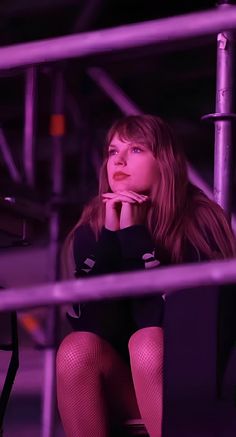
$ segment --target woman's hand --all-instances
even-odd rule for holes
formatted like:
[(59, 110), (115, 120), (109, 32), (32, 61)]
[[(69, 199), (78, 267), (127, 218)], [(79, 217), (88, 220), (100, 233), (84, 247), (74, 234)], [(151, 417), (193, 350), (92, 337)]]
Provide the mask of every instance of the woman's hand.
[(145, 222), (147, 211), (147, 204), (148, 196), (143, 195), (132, 191), (121, 191), (123, 192), (109, 193), (103, 193), (103, 200), (106, 204), (106, 208), (105, 227), (108, 229), (113, 231), (126, 228), (137, 224), (141, 224)]

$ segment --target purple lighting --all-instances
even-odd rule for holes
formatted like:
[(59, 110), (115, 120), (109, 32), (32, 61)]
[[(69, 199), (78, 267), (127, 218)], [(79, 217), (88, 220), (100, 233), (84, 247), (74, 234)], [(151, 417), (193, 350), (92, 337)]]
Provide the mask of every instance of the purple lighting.
[(45, 40), (29, 43), (19, 44), (12, 46), (7, 46), (0, 49), (0, 69), (6, 69), (41, 63), (49, 62), (76, 57), (82, 57), (90, 55), (137, 47), (142, 47), (157, 43), (162, 44), (166, 42), (177, 41), (181, 41), (190, 38), (194, 38), (206, 35), (212, 35), (222, 31), (231, 30), (236, 27), (236, 7), (232, 7), (219, 10), (211, 10), (172, 17), (135, 24), (120, 26), (115, 28), (107, 29)]

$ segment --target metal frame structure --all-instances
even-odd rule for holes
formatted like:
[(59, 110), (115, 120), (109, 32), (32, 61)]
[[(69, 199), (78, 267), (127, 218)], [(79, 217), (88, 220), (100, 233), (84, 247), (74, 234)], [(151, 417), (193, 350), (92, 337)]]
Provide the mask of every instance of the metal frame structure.
[(163, 294), (163, 290), (166, 295), (176, 292), (180, 289), (185, 289), (191, 287), (203, 286), (221, 284), (228, 284), (236, 282), (236, 259), (231, 260), (215, 261), (169, 267), (161, 267), (155, 270), (125, 273), (113, 274), (90, 278), (51, 283), (44, 285), (29, 287), (25, 289), (13, 288), (1, 292), (0, 311), (19, 310), (33, 308), (41, 306), (60, 305), (80, 301), (80, 302), (130, 296), (136, 296), (143, 295), (146, 289), (148, 294)]
[[(25, 167), (28, 183), (33, 186), (33, 131), (35, 83), (35, 69), (33, 65), (77, 57), (83, 57), (91, 55), (159, 44), (170, 44), (174, 41), (182, 41), (188, 38), (197, 38), (202, 36), (220, 34), (218, 50), (226, 50), (219, 52), (217, 69), (218, 73), (217, 90), (218, 94), (223, 96), (222, 90), (228, 87), (231, 73), (231, 67), (226, 71), (227, 60), (232, 59), (231, 47), (228, 43), (229, 39), (225, 31), (230, 31), (236, 27), (236, 7), (228, 5), (218, 9), (168, 18), (103, 30), (35, 42), (0, 48), (0, 70), (25, 67), (30, 67), (27, 73), (26, 104), (25, 111), (26, 117), (25, 138)], [(96, 300), (107, 298), (111, 298), (133, 295), (143, 295), (144, 288), (151, 294), (160, 293), (171, 293), (184, 288), (214, 284), (231, 283), (236, 281), (236, 260), (196, 264), (196, 265), (161, 268), (156, 271), (142, 272), (114, 275), (108, 275), (104, 277), (50, 284), (25, 290), (15, 289), (1, 292), (0, 311), (25, 309), (45, 305), (59, 305), (70, 302)], [(215, 190), (220, 196), (216, 198), (226, 210), (230, 214), (230, 192), (231, 128), (231, 122), (225, 121), (226, 113), (232, 115), (232, 106), (229, 101), (231, 86), (224, 100), (217, 99), (216, 113), (221, 115), (217, 120), (216, 129)], [(55, 352), (46, 354), (45, 362), (50, 382), (45, 388), (48, 393), (44, 400), (44, 411), (48, 411), (43, 420), (43, 437), (53, 436), (52, 415), (53, 402), (52, 391), (54, 384), (52, 375)], [(58, 212), (52, 211), (50, 229), (51, 239), (50, 252), (53, 256), (54, 262), (57, 258)], [(54, 144), (55, 151), (59, 149), (59, 154), (56, 161), (58, 166), (53, 169), (53, 190), (55, 195), (60, 195), (61, 183), (58, 173), (61, 161), (60, 146), (56, 138)], [(119, 90), (116, 94), (117, 102), (122, 105), (126, 105), (127, 111), (138, 110)], [(90, 71), (90, 75), (96, 80), (96, 70)], [(52, 273), (52, 279), (57, 280), (56, 276)], [(51, 326), (50, 338), (53, 331)], [(216, 165), (220, 170), (216, 172)], [(227, 165), (225, 171), (225, 161)]]
[(231, 6), (222, 10), (215, 9), (207, 11), (182, 15), (130, 25), (121, 26), (114, 28), (83, 33), (75, 35), (55, 38), (36, 42), (19, 44), (11, 46), (7, 46), (0, 49), (0, 70), (29, 66), (29, 65), (47, 63), (66, 59), (83, 57), (96, 54), (113, 52), (125, 49), (131, 49), (137, 47), (144, 47), (153, 44), (157, 45), (179, 41), (208, 35), (214, 35), (220, 32), (236, 28), (236, 6)]

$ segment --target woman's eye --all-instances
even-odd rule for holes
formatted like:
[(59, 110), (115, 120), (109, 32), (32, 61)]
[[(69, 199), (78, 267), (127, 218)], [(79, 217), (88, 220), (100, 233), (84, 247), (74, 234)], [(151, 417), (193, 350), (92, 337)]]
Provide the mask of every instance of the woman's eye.
[(108, 156), (112, 156), (116, 154), (117, 154), (117, 150), (113, 149), (109, 149), (111, 150), (108, 150)]
[(141, 151), (143, 150), (139, 147), (135, 146), (136, 147), (132, 147), (132, 152), (137, 153), (143, 152)]

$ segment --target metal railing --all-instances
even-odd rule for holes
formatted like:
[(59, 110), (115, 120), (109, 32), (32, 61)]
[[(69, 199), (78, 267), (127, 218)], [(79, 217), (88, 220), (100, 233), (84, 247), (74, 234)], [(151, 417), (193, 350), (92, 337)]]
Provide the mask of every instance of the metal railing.
[(43, 285), (24, 288), (13, 288), (1, 292), (0, 311), (17, 310), (42, 306), (57, 305), (67, 304), (71, 302), (80, 302), (113, 298), (122, 298), (130, 296), (142, 296), (145, 294), (153, 294), (157, 293), (166, 295), (175, 292), (180, 289), (186, 289), (192, 287), (205, 286), (215, 284), (227, 284), (236, 282), (236, 259), (207, 262), (169, 267), (163, 267), (153, 270), (104, 275), (97, 277), (50, 283)]
[(137, 47), (144, 47), (153, 44), (160, 44), (186, 40), (190, 38), (196, 38), (209, 35), (213, 35), (223, 31), (231, 30), (236, 27), (236, 6), (230, 6), (229, 8), (217, 9), (165, 18), (134, 24), (121, 26), (113, 28), (81, 33), (79, 34), (20, 44), (0, 48), (0, 70), (26, 66), (34, 64), (39, 64), (77, 57), (84, 57), (90, 55), (113, 52), (125, 49), (131, 49)]

